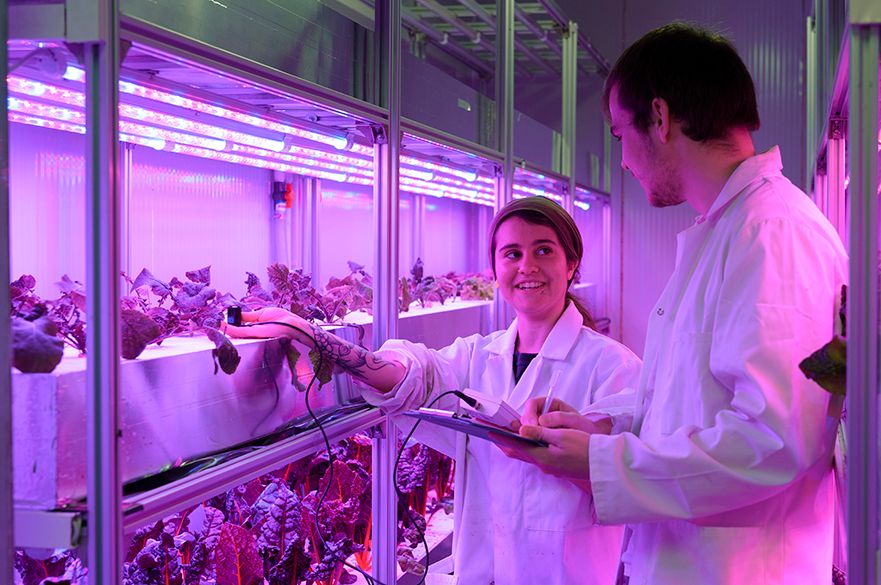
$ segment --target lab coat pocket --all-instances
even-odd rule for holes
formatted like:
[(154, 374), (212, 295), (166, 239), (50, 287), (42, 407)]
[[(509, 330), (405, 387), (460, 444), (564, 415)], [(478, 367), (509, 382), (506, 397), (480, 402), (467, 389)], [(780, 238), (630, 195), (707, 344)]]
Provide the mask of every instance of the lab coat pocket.
[(691, 425), (705, 426), (712, 423), (712, 413), (707, 417), (704, 389), (717, 388), (718, 384), (713, 378), (709, 367), (712, 332), (682, 332), (675, 335), (663, 362), (658, 364), (658, 376), (656, 377), (652, 408), (658, 419), (660, 433), (665, 436), (673, 433), (681, 427)]
[(537, 530), (557, 532), (568, 532), (585, 528), (593, 525), (593, 520), (589, 496), (569, 482), (546, 474), (531, 466), (526, 469), (523, 477), (524, 527), (529, 530)]

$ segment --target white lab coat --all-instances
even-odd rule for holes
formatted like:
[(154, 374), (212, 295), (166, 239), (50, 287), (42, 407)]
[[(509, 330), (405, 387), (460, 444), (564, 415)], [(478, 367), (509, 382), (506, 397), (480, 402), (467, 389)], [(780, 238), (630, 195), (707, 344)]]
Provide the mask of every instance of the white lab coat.
[(828, 585), (831, 578), (833, 521), (832, 454), (840, 402), (808, 379), (798, 370), (798, 363), (832, 338), (840, 288), (846, 277), (846, 254), (835, 231), (804, 193), (783, 177), (777, 148), (744, 161), (733, 173), (705, 218), (679, 234), (675, 270), (651, 314), (633, 432), (591, 438), (590, 451), (591, 478), (598, 521), (605, 523), (635, 523), (625, 559), (631, 585), (680, 585), (685, 583), (721, 585)]
[[(594, 526), (589, 496), (568, 482), (542, 473), (537, 467), (509, 458), (489, 442), (424, 423), (417, 430), (419, 440), (456, 458), (453, 554), (459, 585), (582, 585), (611, 585), (620, 552), (622, 528)], [(570, 304), (551, 331), (539, 353), (514, 385), (512, 358), (516, 336), (516, 322), (506, 331), (460, 338), (446, 348), (437, 351), (405, 341), (392, 340), (383, 345), (379, 355), (402, 362), (409, 368), (405, 379), (388, 395), (365, 391), (366, 399), (392, 413), (421, 406), (445, 390), (471, 388), (503, 398), (518, 411), (530, 397), (545, 396), (553, 371), (560, 370), (555, 395), (583, 411), (608, 412), (617, 425), (627, 428), (632, 418), (634, 391), (639, 376), (640, 360), (623, 345), (582, 326), (582, 317)], [(456, 409), (456, 397), (442, 398), (434, 407)]]

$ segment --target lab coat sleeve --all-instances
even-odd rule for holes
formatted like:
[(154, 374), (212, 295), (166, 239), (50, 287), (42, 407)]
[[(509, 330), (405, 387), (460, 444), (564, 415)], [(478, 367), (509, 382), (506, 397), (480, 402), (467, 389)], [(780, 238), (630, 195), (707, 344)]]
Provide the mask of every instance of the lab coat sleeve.
[[(465, 388), (467, 384), (474, 344), (478, 336), (472, 336), (466, 339), (458, 338), (450, 345), (440, 350), (429, 349), (423, 344), (400, 340), (388, 340), (376, 353), (380, 358), (401, 362), (407, 369), (405, 376), (397, 386), (387, 393), (381, 393), (360, 383), (362, 394), (367, 402), (380, 408), (388, 414), (393, 415), (430, 405), (435, 409), (457, 410), (459, 400), (454, 395), (446, 396), (431, 404), (443, 391)], [(456, 449), (456, 431), (421, 423), (414, 434), (414, 438), (452, 457)], [(403, 416), (395, 416), (394, 422), (405, 434), (414, 427), (414, 419)]]
[[(775, 495), (808, 472), (813, 472), (830, 462), (835, 426), (827, 417), (829, 395), (801, 374), (797, 363), (829, 340), (833, 330), (833, 309), (837, 294), (842, 257), (833, 247), (804, 227), (795, 226), (793, 220), (772, 218), (742, 226), (723, 260), (724, 272), (711, 339), (709, 371), (713, 379), (731, 393), (719, 406), (713, 422), (704, 428), (688, 425), (646, 442), (630, 432), (615, 436), (592, 436), (589, 449), (591, 479), (597, 515), (600, 523), (647, 522), (674, 519), (699, 520), (750, 506)], [(684, 395), (701, 399), (702, 388), (680, 389)]]
[(615, 344), (604, 350), (598, 362), (591, 381), (591, 404), (582, 410), (582, 414), (600, 413), (610, 416), (613, 424), (611, 434), (617, 434), (631, 429), (635, 404), (635, 397), (641, 371), (641, 360), (625, 347)]

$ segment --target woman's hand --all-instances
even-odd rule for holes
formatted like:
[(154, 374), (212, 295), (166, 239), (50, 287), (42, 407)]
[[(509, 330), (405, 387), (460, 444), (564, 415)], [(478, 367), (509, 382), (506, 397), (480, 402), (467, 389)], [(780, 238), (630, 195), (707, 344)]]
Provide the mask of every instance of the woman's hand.
[[(310, 346), (309, 337), (311, 336), (312, 326), (308, 321), (289, 311), (276, 307), (266, 307), (255, 311), (242, 313), (242, 326), (234, 326), (222, 322), (222, 328), (230, 337), (241, 338), (269, 338), (286, 337)], [(283, 323), (287, 325), (278, 325), (273, 323)]]
[[(519, 422), (515, 421), (512, 425), (515, 431), (519, 429), (521, 425), (530, 426), (540, 426), (539, 418), (542, 414), (546, 398), (542, 397), (538, 397), (529, 399), (524, 406), (522, 415)], [(560, 411), (567, 413), (577, 413), (578, 411), (570, 405), (559, 399), (553, 398), (548, 413)]]

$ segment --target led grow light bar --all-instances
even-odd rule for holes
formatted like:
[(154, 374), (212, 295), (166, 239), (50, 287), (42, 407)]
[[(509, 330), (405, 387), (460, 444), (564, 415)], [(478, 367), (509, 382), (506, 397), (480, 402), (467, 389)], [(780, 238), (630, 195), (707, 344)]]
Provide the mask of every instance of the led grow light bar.
[(516, 196), (518, 193), (524, 196), (543, 196), (554, 200), (558, 202), (562, 202), (562, 196), (556, 194), (552, 192), (516, 183), (512, 186)]
[[(372, 149), (359, 145), (344, 153), (334, 153), (291, 144), (286, 140), (273, 140), (207, 124), (129, 104), (120, 104), (120, 116), (138, 121), (120, 120), (120, 136), (123, 141), (179, 153), (265, 168), (269, 168), (332, 180), (345, 179), (360, 184), (372, 184)], [(85, 115), (77, 109), (84, 108), (85, 98), (81, 92), (13, 75), (8, 78), (10, 92), (78, 108), (73, 109), (10, 96), (10, 119), (17, 122), (65, 131), (84, 133)], [(400, 171), (402, 178), (415, 180), (403, 182), (401, 186), (417, 188), (434, 197), (446, 192), (450, 198), (488, 205), (494, 200), (493, 179), (477, 175), (476, 171), (463, 171), (443, 164), (402, 156)], [(121, 81), (120, 89), (147, 99), (166, 99), (171, 103), (214, 115), (231, 113), (236, 120), (243, 123), (257, 122), (263, 127), (277, 131), (296, 130), (298, 138), (312, 138), (311, 134), (304, 134), (297, 128), (220, 108), (191, 99)], [(429, 181), (441, 184), (437, 186), (426, 185)], [(323, 172), (318, 166), (333, 172)]]
[[(329, 140), (322, 134), (209, 104), (186, 97), (120, 80), (120, 91), (147, 99), (186, 108), (191, 110), (282, 133), (286, 135), (340, 147), (347, 138), (333, 137)], [(237, 142), (277, 152), (302, 150), (310, 155), (325, 159), (334, 157), (333, 153), (292, 145), (284, 144), (286, 140), (276, 140), (253, 136), (206, 124), (193, 122), (185, 118), (161, 113), (132, 105), (125, 105), (120, 112), (122, 116), (168, 127), (207, 135), (212, 138)], [(86, 99), (82, 92), (16, 76), (10, 76), (8, 80), (10, 91), (82, 108)], [(441, 164), (402, 156), (401, 163), (422, 172), (421, 178), (428, 180), (433, 173), (444, 173), (471, 182), (478, 181), (492, 187), (492, 178), (479, 177), (476, 170), (465, 171)], [(372, 148), (354, 143), (349, 152), (372, 158)], [(372, 167), (371, 159), (355, 159), (350, 157), (345, 161), (355, 166)], [(76, 68), (69, 68), (66, 78), (80, 80)], [(192, 145), (217, 149), (206, 145)]]

